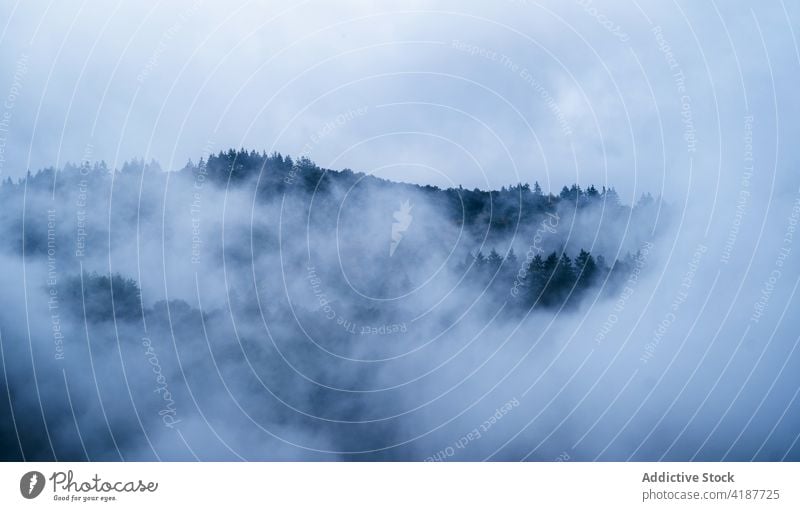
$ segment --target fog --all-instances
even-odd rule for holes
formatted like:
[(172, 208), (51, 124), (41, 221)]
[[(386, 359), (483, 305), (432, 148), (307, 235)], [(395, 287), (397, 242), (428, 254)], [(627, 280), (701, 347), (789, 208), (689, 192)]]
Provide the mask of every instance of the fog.
[[(790, 406), (797, 392), (790, 383), (795, 341), (787, 311), (796, 282), (794, 261), (773, 249), (751, 262), (724, 243), (685, 238), (691, 231), (681, 210), (661, 200), (644, 201), (633, 208), (601, 200), (583, 205), (561, 197), (539, 196), (550, 211), (507, 213), (514, 192), (495, 193), (472, 222), (462, 220), (471, 208), (449, 209), (446, 193), (467, 201), (469, 192), (395, 184), (361, 173), (323, 171), (310, 162), (232, 152), (171, 173), (137, 161), (113, 172), (99, 164), (43, 171), (18, 184), (4, 184), (4, 236), (12, 241), (4, 253), (3, 355), (10, 421), (4, 423), (4, 456), (29, 459), (435, 459), (741, 459), (792, 456)], [(520, 272), (537, 253), (564, 252), (574, 258), (578, 246), (606, 259), (634, 262), (605, 275), (566, 302), (524, 303), (525, 276)], [(513, 267), (477, 271), (474, 255), (492, 249), (521, 254)], [(734, 244), (759, 235), (766, 246), (791, 248), (791, 234), (749, 229), (743, 222)], [(724, 278), (731, 266), (764, 268), (745, 281)], [(786, 200), (781, 227), (793, 230), (800, 209)], [(515, 195), (530, 198), (534, 192), (520, 189)]]
[[(353, 460), (471, 461), (800, 460), (800, 394), (796, 289), (800, 280), (795, 236), (800, 208), (794, 89), (800, 67), (792, 6), (649, 5), (645, 2), (446, 3), (372, 6), (346, 1), (336, 10), (320, 2), (241, 3), (224, 9), (196, 2), (151, 8), (87, 3), (82, 11), (31, 4), (1, 7), (9, 20), (0, 33), (4, 102), (0, 115), (0, 269), (0, 457), (5, 460)], [(539, 275), (529, 270), (552, 255), (558, 263)], [(591, 265), (577, 265), (582, 249), (593, 256)], [(571, 278), (562, 277), (564, 256), (570, 262)]]

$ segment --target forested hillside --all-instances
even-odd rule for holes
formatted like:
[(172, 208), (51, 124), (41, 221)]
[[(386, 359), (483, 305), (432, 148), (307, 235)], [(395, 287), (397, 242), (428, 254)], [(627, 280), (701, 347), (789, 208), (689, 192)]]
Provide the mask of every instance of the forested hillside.
[[(231, 150), (166, 173), (154, 162), (132, 161), (113, 171), (103, 163), (42, 170), (14, 183), (7, 179), (0, 189), (0, 229), (5, 288), (2, 336), (7, 358), (18, 352), (16, 365), (6, 368), (15, 410), (45, 402), (46, 417), (16, 414), (18, 436), (11, 420), (2, 422), (3, 458), (18, 459), (21, 451), (40, 459), (151, 459), (150, 435), (170, 435), (176, 427), (205, 429), (206, 421), (241, 415), (296, 442), (345, 453), (393, 443), (409, 425), (387, 422), (347, 422), (398, 414), (407, 395), (403, 386), (431, 372), (455, 354), (488, 349), (517, 325), (529, 350), (548, 319), (614, 297), (639, 268), (640, 252), (666, 223), (667, 209), (646, 194), (633, 208), (622, 204), (613, 188), (570, 185), (557, 194), (545, 193), (536, 180), (489, 191), (395, 183), (360, 172), (324, 170), (306, 159)], [(34, 389), (23, 384), (33, 371), (62, 371), (90, 376), (69, 381), (74, 403), (70, 403), (58, 377)], [(434, 381), (420, 380), (414, 392), (434, 396), (454, 383), (443, 373)], [(409, 459), (403, 449), (341, 456), (356, 459)], [(55, 423), (73, 422), (73, 412), (88, 443), (85, 454), (71, 429), (55, 428)], [(167, 440), (159, 453), (170, 458), (186, 459), (180, 443)], [(210, 447), (205, 458), (230, 459), (227, 449)], [(277, 447), (268, 443), (254, 457), (272, 457)], [(394, 398), (359, 391), (384, 387)], [(230, 409), (229, 392), (237, 396), (238, 410)], [(23, 355), (30, 341), (35, 357)], [(47, 439), (54, 429), (63, 438)], [(103, 405), (105, 416), (91, 409)]]

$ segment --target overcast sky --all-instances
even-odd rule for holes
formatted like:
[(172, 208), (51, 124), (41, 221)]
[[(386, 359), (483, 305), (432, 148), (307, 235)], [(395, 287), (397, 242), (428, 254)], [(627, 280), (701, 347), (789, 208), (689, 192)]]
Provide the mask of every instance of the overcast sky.
[(799, 58), (792, 28), (799, 25), (800, 8), (792, 3), (597, 1), (396, 1), (128, 2), (89, 0), (82, 2), (10, 1), (0, 4), (0, 110), (3, 178), (71, 161), (104, 160), (114, 168), (133, 157), (155, 158), (171, 170), (208, 152), (234, 147), (307, 155), (323, 167), (362, 170), (396, 180), (451, 186), (494, 188), (519, 181), (539, 183), (557, 192), (564, 183), (614, 185), (628, 202), (646, 190), (680, 203), (689, 191), (705, 194), (724, 193), (724, 182), (740, 179), (747, 115), (752, 115), (756, 163), (766, 176), (787, 176), (799, 158), (794, 139), (796, 116), (779, 114), (798, 111)]

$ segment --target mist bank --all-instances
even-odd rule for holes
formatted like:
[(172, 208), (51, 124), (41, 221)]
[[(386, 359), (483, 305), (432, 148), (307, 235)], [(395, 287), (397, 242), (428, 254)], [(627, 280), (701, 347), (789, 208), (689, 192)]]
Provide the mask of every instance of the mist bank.
[[(735, 284), (722, 279), (718, 253), (726, 247), (709, 241), (677, 242), (686, 232), (683, 213), (647, 194), (634, 206), (622, 205), (612, 187), (568, 186), (554, 194), (524, 183), (488, 191), (394, 183), (361, 172), (324, 170), (308, 160), (241, 150), (218, 154), (170, 172), (137, 160), (113, 171), (98, 163), (44, 170), (0, 187), (3, 274), (0, 317), (5, 395), (2, 426), (3, 459), (115, 460), (272, 459), (298, 460), (633, 459), (706, 459), (797, 456), (790, 439), (798, 417), (783, 413), (794, 389), (776, 384), (789, 374), (749, 367), (759, 348), (754, 336), (769, 334), (770, 320), (752, 323), (736, 346), (742, 326), (719, 318), (749, 318), (725, 309), (723, 289)], [(793, 338), (772, 332), (770, 358), (784, 354), (783, 365), (795, 364)], [(733, 442), (737, 435), (763, 435), (765, 444), (756, 452), (752, 442)], [(781, 287), (768, 296), (776, 310), (788, 291)], [(780, 270), (788, 276), (795, 265), (788, 258)]]

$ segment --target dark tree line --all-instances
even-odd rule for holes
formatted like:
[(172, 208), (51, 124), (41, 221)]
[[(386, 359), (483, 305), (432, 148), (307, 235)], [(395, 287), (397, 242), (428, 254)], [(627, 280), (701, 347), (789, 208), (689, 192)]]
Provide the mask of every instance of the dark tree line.
[(116, 273), (110, 276), (98, 274), (94, 272), (85, 272), (81, 274), (67, 277), (59, 286), (59, 294), (62, 302), (75, 316), (94, 322), (141, 318), (142, 308), (139, 285), (134, 279), (124, 277)]
[[(547, 213), (577, 211), (600, 206), (606, 218), (625, 218), (634, 210), (651, 210), (657, 200), (645, 193), (632, 208), (622, 204), (615, 189), (591, 185), (585, 189), (575, 183), (556, 194), (544, 191), (538, 182), (513, 184), (494, 190), (467, 189), (461, 186), (443, 189), (436, 186), (398, 183), (346, 169), (338, 171), (321, 168), (305, 156), (295, 158), (275, 152), (229, 149), (200, 159), (198, 163), (190, 161), (175, 173), (194, 181), (201, 180), (222, 187), (254, 187), (262, 201), (286, 195), (305, 196), (313, 193), (318, 200), (329, 198), (337, 205), (335, 196), (330, 193), (338, 189), (348, 189), (357, 184), (363, 190), (392, 190), (398, 193), (420, 194), (429, 199), (455, 224), (465, 227), (474, 234), (489, 231), (498, 236), (506, 236), (522, 226), (534, 223)], [(103, 162), (92, 164), (84, 163), (79, 166), (68, 164), (60, 171), (50, 168), (26, 176), (15, 184), (7, 177), (0, 186), (0, 199), (13, 205), (22, 196), (19, 192), (24, 180), (30, 188), (50, 189), (57, 195), (64, 189), (75, 189), (74, 181), (87, 178), (92, 188), (109, 188), (108, 178), (114, 174), (119, 184), (128, 178), (138, 185), (138, 178), (146, 176), (143, 182), (156, 182), (167, 174), (155, 161), (134, 160), (125, 163), (118, 169), (111, 169)]]
[(460, 270), (466, 272), (470, 281), (485, 289), (493, 299), (508, 300), (516, 306), (525, 310), (532, 308), (548, 308), (575, 305), (592, 289), (599, 291), (602, 283), (602, 292), (606, 294), (616, 292), (629, 276), (640, 254), (629, 254), (609, 265), (602, 255), (595, 256), (582, 248), (573, 258), (564, 251), (559, 252), (553, 251), (548, 256), (537, 253), (531, 258), (519, 259), (512, 248), (503, 256), (493, 248), (487, 256), (480, 250), (469, 254), (459, 266)]
[[(145, 186), (144, 198), (159, 197), (165, 176), (171, 173), (172, 179), (221, 187), (253, 187), (259, 199), (266, 201), (288, 195), (301, 199), (295, 202), (302, 207), (308, 197), (314, 196), (315, 222), (334, 222), (344, 191), (359, 185), (349, 198), (369, 200), (377, 193), (389, 191), (398, 196), (424, 197), (457, 226), (474, 235), (481, 235), (489, 244), (502, 243), (522, 227), (536, 225), (546, 215), (562, 214), (566, 223), (574, 211), (583, 210), (584, 218), (590, 218), (601, 210), (605, 224), (598, 228), (603, 240), (614, 239), (613, 221), (621, 219), (627, 223), (649, 225), (656, 200), (646, 193), (633, 208), (622, 204), (614, 188), (572, 185), (563, 187), (557, 195), (544, 191), (538, 182), (513, 184), (491, 191), (458, 187), (443, 189), (436, 186), (398, 183), (346, 169), (339, 171), (323, 169), (304, 156), (293, 158), (283, 154), (230, 149), (187, 164), (173, 173), (164, 172), (155, 161), (134, 160), (117, 169), (110, 169), (105, 163), (66, 165), (63, 170), (44, 169), (14, 183), (8, 177), (0, 185), (0, 200), (5, 205), (0, 212), (0, 231), (11, 250), (30, 256), (44, 256), (47, 252), (47, 224), (36, 211), (28, 211), (26, 225), (22, 224), (25, 197), (37, 190), (46, 192), (58, 204), (74, 205), (77, 183), (85, 181), (94, 202), (105, 200), (112, 191)], [(579, 300), (588, 289), (601, 282), (614, 284), (622, 279), (631, 256), (620, 261), (606, 262), (602, 256), (584, 251), (569, 254), (563, 251), (537, 254), (531, 258), (516, 256), (512, 250), (503, 255), (492, 249), (487, 255), (481, 252), (470, 254), (461, 269), (470, 273), (471, 281), (484, 284), (505, 300), (510, 289), (516, 290), (515, 301), (525, 307), (536, 306), (549, 307)], [(138, 212), (140, 204), (120, 202), (127, 194), (116, 193), (112, 218), (124, 227), (139, 220), (131, 214)], [(115, 288), (113, 299), (126, 313), (135, 314), (139, 305), (136, 300), (126, 301), (116, 296), (117, 290), (129, 290), (129, 283), (108, 280), (102, 287)], [(258, 230), (251, 234), (255, 246), (268, 251), (276, 241)], [(113, 297), (109, 293), (96, 303), (88, 303), (88, 313), (107, 314), (102, 304)], [(75, 214), (64, 216), (63, 225), (70, 237), (74, 237)], [(69, 259), (60, 259), (61, 271), (75, 271), (75, 262)], [(95, 226), (87, 225), (91, 240)], [(596, 248), (608, 254), (609, 246)], [(400, 288), (411, 287), (401, 282)]]

